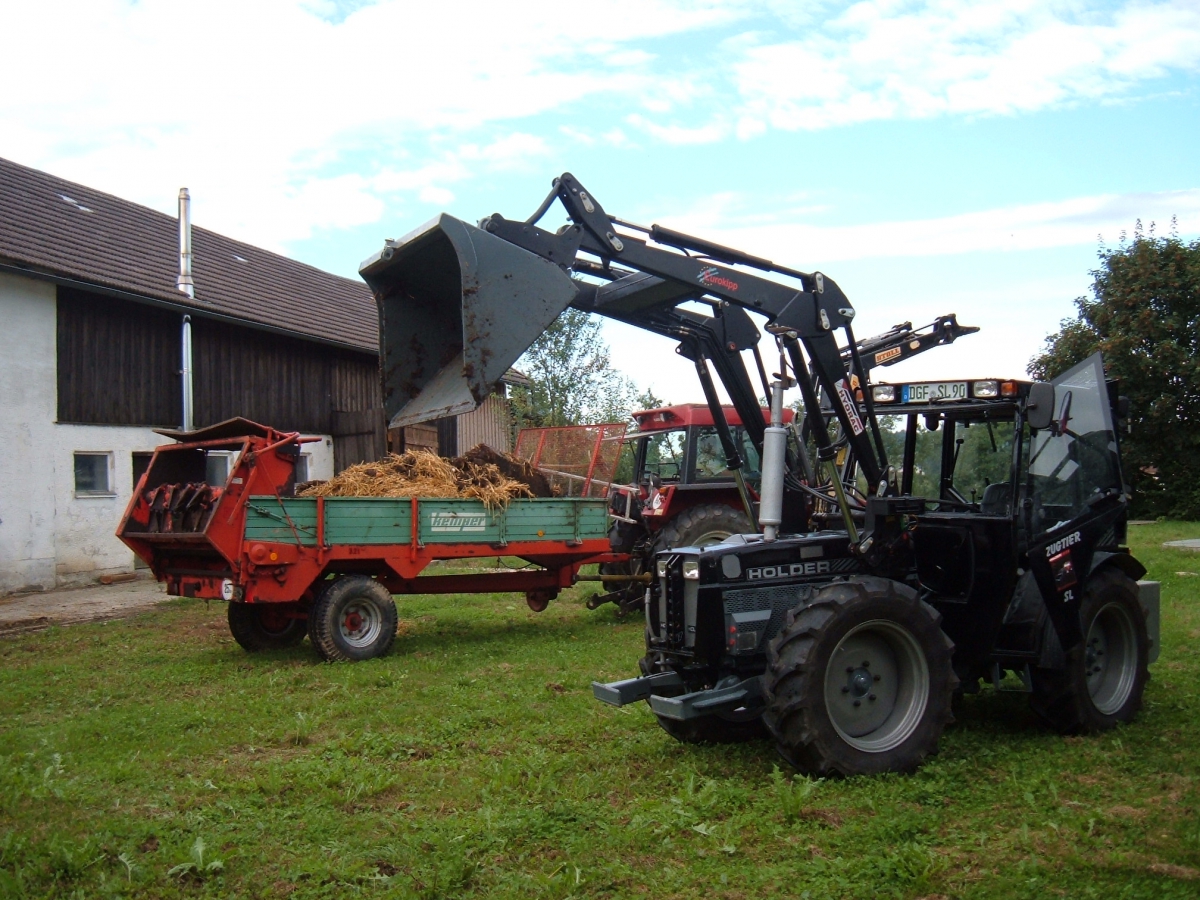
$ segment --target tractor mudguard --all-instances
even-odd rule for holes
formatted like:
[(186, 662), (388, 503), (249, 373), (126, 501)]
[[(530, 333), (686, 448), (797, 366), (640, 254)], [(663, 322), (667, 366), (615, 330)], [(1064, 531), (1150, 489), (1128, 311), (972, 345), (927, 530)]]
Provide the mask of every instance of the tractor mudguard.
[(380, 320), (380, 349), (385, 410), (392, 428), (474, 410), (491, 392), (510, 367), (576, 297), (577, 285), (558, 265), (444, 213), (403, 238), (385, 243), (384, 249), (360, 264), (360, 275), (375, 294)]
[(1122, 552), (1096, 551), (1093, 555), (1089, 576), (1093, 575), (1105, 566), (1113, 566), (1134, 581), (1138, 581), (1146, 575), (1147, 569), (1137, 560), (1128, 553)]

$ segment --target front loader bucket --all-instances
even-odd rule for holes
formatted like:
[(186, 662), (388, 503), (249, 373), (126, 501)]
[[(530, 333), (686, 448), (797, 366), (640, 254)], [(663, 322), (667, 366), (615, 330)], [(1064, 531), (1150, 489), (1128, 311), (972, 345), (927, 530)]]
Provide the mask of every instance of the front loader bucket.
[(360, 265), (360, 274), (376, 296), (380, 318), (380, 352), (385, 410), (393, 428), (474, 410), (493, 390), (509, 368), (575, 298), (576, 288), (572, 279), (557, 266), (517, 246), (444, 213), (399, 241), (388, 241), (383, 250)]

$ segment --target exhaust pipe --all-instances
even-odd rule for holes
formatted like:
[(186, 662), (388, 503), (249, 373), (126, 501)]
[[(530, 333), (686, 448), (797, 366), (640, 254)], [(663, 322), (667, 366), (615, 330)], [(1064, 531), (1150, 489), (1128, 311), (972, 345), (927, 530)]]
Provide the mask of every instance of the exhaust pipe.
[(786, 461), (787, 429), (783, 427), (782, 414), (786, 373), (772, 384), (770, 426), (765, 429), (763, 442), (762, 473), (759, 516), (759, 523), (763, 530), (764, 542), (773, 542), (777, 539), (779, 526), (782, 522), (784, 483)]
[(386, 242), (382, 250), (362, 263), (358, 271), (375, 295), (379, 313), (382, 390), (390, 429), (471, 411), (484, 401), (511, 366), (575, 298), (579, 288), (569, 275), (555, 264), (452, 216), (443, 214), (403, 238)]

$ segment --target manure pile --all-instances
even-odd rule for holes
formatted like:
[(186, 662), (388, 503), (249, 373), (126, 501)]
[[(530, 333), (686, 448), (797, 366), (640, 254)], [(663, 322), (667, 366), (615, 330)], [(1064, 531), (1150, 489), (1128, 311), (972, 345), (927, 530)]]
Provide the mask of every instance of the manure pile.
[(311, 482), (298, 487), (297, 496), (427, 498), (467, 498), (481, 500), (489, 510), (504, 506), (514, 497), (549, 497), (554, 495), (546, 478), (528, 463), (499, 453), (481, 443), (462, 457), (449, 459), (421, 450), (389, 455), (382, 460), (350, 466), (328, 481)]

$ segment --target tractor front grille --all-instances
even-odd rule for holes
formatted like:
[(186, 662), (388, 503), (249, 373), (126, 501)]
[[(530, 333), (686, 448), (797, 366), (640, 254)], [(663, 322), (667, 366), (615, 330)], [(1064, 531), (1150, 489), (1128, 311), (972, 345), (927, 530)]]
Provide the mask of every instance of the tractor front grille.
[(727, 638), (727, 651), (734, 654), (750, 654), (762, 651), (768, 642), (782, 630), (787, 612), (810, 601), (815, 585), (790, 584), (767, 587), (726, 591), (723, 598), (723, 608)]
[(694, 649), (698, 598), (698, 580), (683, 578), (682, 568), (685, 557), (681, 555), (668, 556), (666, 574), (659, 577), (659, 595), (657, 621), (650, 621), (651, 630), (660, 646), (675, 652), (689, 653)]

